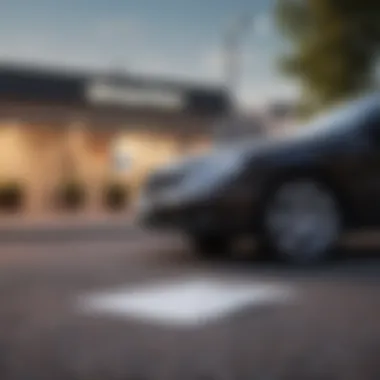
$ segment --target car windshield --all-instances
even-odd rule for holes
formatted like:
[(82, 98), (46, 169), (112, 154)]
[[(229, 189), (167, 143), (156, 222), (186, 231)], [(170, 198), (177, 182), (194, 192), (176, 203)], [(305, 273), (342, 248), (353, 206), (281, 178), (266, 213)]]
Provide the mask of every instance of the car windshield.
[(359, 121), (372, 110), (374, 106), (378, 107), (378, 96), (375, 97), (372, 96), (366, 97), (349, 101), (339, 106), (332, 111), (330, 110), (321, 114), (305, 125), (300, 126), (296, 126), (297, 135), (303, 136), (307, 135), (308, 136), (318, 135), (327, 133), (344, 132), (356, 127)]
[(279, 128), (274, 130), (266, 128), (261, 122), (255, 129), (251, 123), (249, 128), (241, 128), (242, 124), (237, 122), (225, 121), (216, 125), (214, 131), (213, 148), (241, 146), (273, 140), (293, 139), (334, 135), (344, 133), (354, 128), (360, 127), (360, 121), (369, 113), (380, 105), (378, 96), (369, 95), (358, 99), (347, 101), (336, 107), (320, 114), (307, 123), (295, 122), (287, 125), (283, 128)]

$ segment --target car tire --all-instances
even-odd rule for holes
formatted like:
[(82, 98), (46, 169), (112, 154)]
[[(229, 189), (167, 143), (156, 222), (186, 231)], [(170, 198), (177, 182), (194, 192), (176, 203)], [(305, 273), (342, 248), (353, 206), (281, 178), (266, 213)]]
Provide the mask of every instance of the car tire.
[(195, 255), (203, 259), (220, 259), (228, 257), (230, 253), (231, 247), (231, 243), (229, 239), (220, 235), (201, 235), (191, 236), (190, 240), (192, 249)]
[(274, 187), (265, 203), (261, 219), (261, 248), (266, 250), (261, 253), (290, 264), (303, 265), (317, 264), (325, 262), (335, 250), (343, 229), (343, 214), (337, 197), (330, 187), (322, 182), (312, 178), (296, 178), (283, 181)]

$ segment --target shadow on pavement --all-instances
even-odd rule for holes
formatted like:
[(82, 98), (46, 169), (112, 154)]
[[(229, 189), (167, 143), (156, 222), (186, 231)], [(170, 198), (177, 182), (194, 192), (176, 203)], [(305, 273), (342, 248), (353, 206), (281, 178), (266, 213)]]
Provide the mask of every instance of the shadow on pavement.
[(209, 265), (216, 265), (222, 269), (233, 269), (253, 274), (272, 275), (284, 277), (305, 278), (305, 277), (316, 278), (325, 277), (330, 279), (341, 278), (360, 279), (380, 281), (380, 250), (377, 248), (356, 248), (354, 249), (342, 248), (337, 253), (336, 257), (322, 264), (309, 266), (296, 266), (279, 262), (273, 259), (261, 260), (251, 256), (245, 257), (234, 256), (232, 259), (221, 259)]

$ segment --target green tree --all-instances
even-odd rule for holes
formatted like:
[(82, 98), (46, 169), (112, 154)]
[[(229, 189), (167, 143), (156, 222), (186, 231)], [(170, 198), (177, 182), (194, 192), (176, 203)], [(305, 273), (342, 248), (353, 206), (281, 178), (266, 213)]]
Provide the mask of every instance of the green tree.
[(276, 13), (277, 22), (280, 29), (290, 42), (290, 52), (280, 60), (281, 69), (286, 73), (293, 76), (299, 80), (303, 90), (301, 102), (301, 108), (308, 112), (329, 106), (342, 99), (373, 87), (375, 83), (374, 76), (380, 49), (380, 0), (277, 0)]

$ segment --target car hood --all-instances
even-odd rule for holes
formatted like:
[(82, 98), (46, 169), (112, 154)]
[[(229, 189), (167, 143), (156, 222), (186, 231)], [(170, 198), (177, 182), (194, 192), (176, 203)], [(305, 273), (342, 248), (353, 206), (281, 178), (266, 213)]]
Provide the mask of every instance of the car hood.
[(204, 165), (210, 167), (216, 165), (220, 166), (219, 161), (227, 164), (230, 157), (233, 161), (236, 157), (243, 156), (248, 157), (250, 162), (259, 162), (280, 165), (291, 163), (298, 163), (318, 159), (322, 156), (349, 150), (367, 149), (368, 140), (358, 133), (358, 126), (365, 124), (368, 113), (379, 110), (379, 94), (375, 96), (351, 102), (333, 112), (326, 113), (287, 133), (276, 136), (259, 137), (226, 143), (215, 144), (207, 153), (188, 156), (159, 169), (159, 172), (175, 171), (199, 165), (200, 167)]
[(158, 169), (157, 174), (161, 174), (180, 171), (185, 171), (188, 169), (194, 170), (198, 165), (199, 167), (210, 166), (209, 167), (221, 162), (225, 162), (227, 164), (230, 159), (232, 160), (241, 156), (258, 156), (273, 149), (281, 143), (272, 139), (266, 139), (257, 139), (247, 140), (231, 143), (233, 144), (221, 144), (213, 146), (207, 153), (190, 155), (175, 161)]
[(169, 165), (162, 167), (160, 171), (175, 171), (197, 166), (210, 165), (219, 161), (228, 162), (228, 160), (241, 156), (247, 157), (251, 161), (263, 159), (263, 161), (273, 163), (286, 163), (322, 155), (330, 151), (336, 152), (341, 149), (346, 149), (348, 145), (358, 147), (358, 141), (356, 135), (353, 140), (351, 134), (346, 131), (342, 131), (331, 133), (312, 133), (302, 130), (297, 130), (286, 135), (266, 137), (247, 139), (230, 143), (214, 145), (207, 153), (188, 156)]

